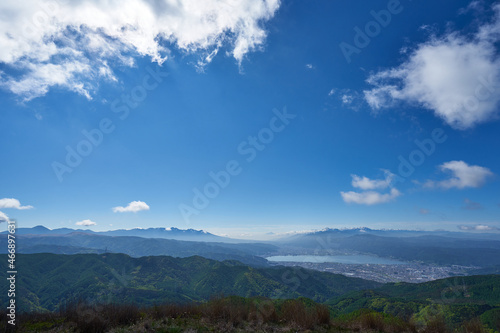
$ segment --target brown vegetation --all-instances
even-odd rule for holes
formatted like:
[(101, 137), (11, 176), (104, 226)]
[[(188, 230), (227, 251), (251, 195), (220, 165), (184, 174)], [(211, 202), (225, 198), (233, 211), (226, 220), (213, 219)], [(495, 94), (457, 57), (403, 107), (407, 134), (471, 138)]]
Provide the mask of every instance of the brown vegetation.
[[(91, 305), (80, 301), (63, 306), (58, 313), (31, 313), (19, 315), (18, 331), (27, 332), (112, 332), (116, 333), (149, 332), (343, 332), (432, 333), (444, 333), (449, 332), (443, 319), (439, 317), (430, 320), (425, 327), (418, 328), (411, 322), (389, 315), (368, 310), (362, 310), (332, 318), (330, 310), (327, 306), (302, 298), (291, 300), (272, 300), (264, 298), (218, 297), (206, 303), (176, 304), (166, 304), (145, 308), (124, 304)], [(460, 333), (480, 333), (485, 332), (479, 320), (475, 319), (462, 325)], [(0, 323), (0, 330), (5, 331), (6, 325), (5, 318)]]

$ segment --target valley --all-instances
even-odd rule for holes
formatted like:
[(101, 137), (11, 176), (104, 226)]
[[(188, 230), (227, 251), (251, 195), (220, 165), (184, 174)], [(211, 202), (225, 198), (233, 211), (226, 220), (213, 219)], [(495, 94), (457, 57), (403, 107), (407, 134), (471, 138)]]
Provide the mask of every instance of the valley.
[[(125, 312), (127, 304), (144, 309), (158, 328), (170, 325), (194, 327), (194, 316), (208, 316), (204, 327), (221, 325), (222, 321), (208, 312), (215, 297), (248, 311), (262, 302), (274, 308), (281, 321), (268, 318), (270, 327), (278, 328), (285, 323), (300, 330), (305, 326), (298, 325), (282, 307), (284, 300), (294, 300), (294, 311), (304, 311), (305, 325), (325, 332), (338, 327), (349, 329), (364, 326), (365, 316), (390, 316), (379, 318), (381, 329), (393, 330), (392, 325), (409, 330), (430, 326), (435, 319), (447, 327), (459, 327), (476, 318), (494, 328), (499, 319), (500, 279), (499, 271), (498, 257), (500, 242), (495, 234), (484, 235), (485, 239), (479, 239), (477, 234), (443, 234), (430, 232), (424, 235), (410, 231), (351, 229), (330, 229), (298, 235), (286, 236), (272, 241), (250, 242), (224, 238), (199, 230), (161, 229), (141, 231), (125, 230), (100, 234), (73, 229), (55, 230), (38, 227), (22, 229), (17, 236), (16, 279), (16, 297), (19, 313), (66, 313), (69, 306), (77, 306), (77, 310), (58, 319), (51, 319), (46, 322), (47, 327), (60, 327), (67, 325), (88, 325), (79, 316), (90, 311), (98, 322), (91, 325), (119, 325), (100, 313), (113, 304), (120, 304)], [(154, 322), (158, 304), (170, 309), (181, 306), (176, 312), (195, 311), (180, 322)], [(233, 319), (250, 330), (258, 330), (250, 313)], [(330, 320), (317, 318), (310, 311), (328, 311)], [(0, 255), (0, 269), (7, 271), (7, 253)], [(0, 291), (2, 302), (7, 301), (5, 283)], [(144, 325), (139, 316), (128, 324)], [(8, 248), (4, 238), (0, 238), (0, 248)], [(163, 236), (159, 238), (144, 237), (149, 235)], [(236, 299), (225, 296), (242, 297), (233, 304)]]
[(469, 271), (478, 268), (474, 266), (461, 266), (457, 265), (445, 266), (441, 266), (411, 263), (395, 265), (375, 264), (353, 264), (333, 263), (297, 262), (278, 262), (271, 263), (274, 265), (303, 267), (304, 268), (344, 275), (350, 277), (355, 277), (384, 283), (393, 282), (400, 282), (419, 283), (457, 276), (464, 276), (469, 275)]

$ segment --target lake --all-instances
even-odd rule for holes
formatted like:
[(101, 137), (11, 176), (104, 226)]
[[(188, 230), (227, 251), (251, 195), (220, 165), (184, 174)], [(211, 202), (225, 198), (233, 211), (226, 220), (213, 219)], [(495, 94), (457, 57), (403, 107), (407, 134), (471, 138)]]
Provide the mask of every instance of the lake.
[(273, 256), (265, 258), (269, 261), (274, 262), (296, 262), (319, 263), (327, 263), (358, 264), (381, 264), (390, 265), (405, 264), (407, 263), (396, 260), (366, 255), (346, 255), (326, 256), (304, 255), (288, 255), (284, 256)]

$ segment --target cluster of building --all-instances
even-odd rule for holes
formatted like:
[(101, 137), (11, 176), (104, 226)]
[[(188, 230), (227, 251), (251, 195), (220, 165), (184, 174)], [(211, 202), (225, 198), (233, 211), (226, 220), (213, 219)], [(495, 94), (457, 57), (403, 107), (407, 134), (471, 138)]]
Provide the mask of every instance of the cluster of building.
[(393, 265), (379, 264), (358, 264), (326, 263), (292, 262), (274, 262), (275, 265), (292, 266), (296, 266), (343, 275), (351, 277), (356, 277), (385, 283), (390, 282), (407, 282), (416, 283), (425, 282), (455, 276), (461, 276), (468, 275), (467, 271), (478, 267), (460, 266), (456, 265), (446, 266), (438, 266), (425, 264), (413, 263)]

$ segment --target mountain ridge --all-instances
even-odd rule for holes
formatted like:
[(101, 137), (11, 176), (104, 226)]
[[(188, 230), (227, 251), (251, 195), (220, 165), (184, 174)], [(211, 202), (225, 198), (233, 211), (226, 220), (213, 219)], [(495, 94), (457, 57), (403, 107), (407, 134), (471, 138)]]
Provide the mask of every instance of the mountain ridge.
[[(132, 302), (144, 305), (166, 302), (204, 301), (221, 294), (249, 297), (260, 296), (279, 298), (295, 298), (301, 296), (323, 301), (346, 292), (381, 286), (378, 282), (348, 277), (340, 275), (298, 268), (277, 267), (255, 268), (236, 261), (218, 261), (196, 256), (184, 258), (176, 258), (169, 256), (151, 256), (136, 258), (117, 253), (61, 255), (60, 254), (17, 254), (16, 265), (20, 273), (17, 282), (19, 304), (26, 304), (26, 310), (55, 310), (66, 301), (78, 299), (86, 299), (98, 302)], [(7, 267), (6, 255), (1, 255), (0, 268), (5, 271)], [(2, 292), (1, 300), (6, 299), (7, 293)]]
[[(209, 242), (223, 242), (232, 243), (245, 241), (230, 238), (216, 235), (203, 230), (190, 229), (182, 229), (174, 227), (159, 227), (143, 228), (121, 229), (102, 231), (94, 231), (90, 229), (83, 229), (61, 228), (51, 229), (42, 225), (38, 225), (30, 228), (16, 228), (16, 234), (21, 235), (63, 235), (77, 232), (89, 234), (111, 236), (133, 236), (147, 238), (159, 238), (181, 240), (193, 240)], [(0, 233), (6, 235), (7, 231), (0, 232)]]

